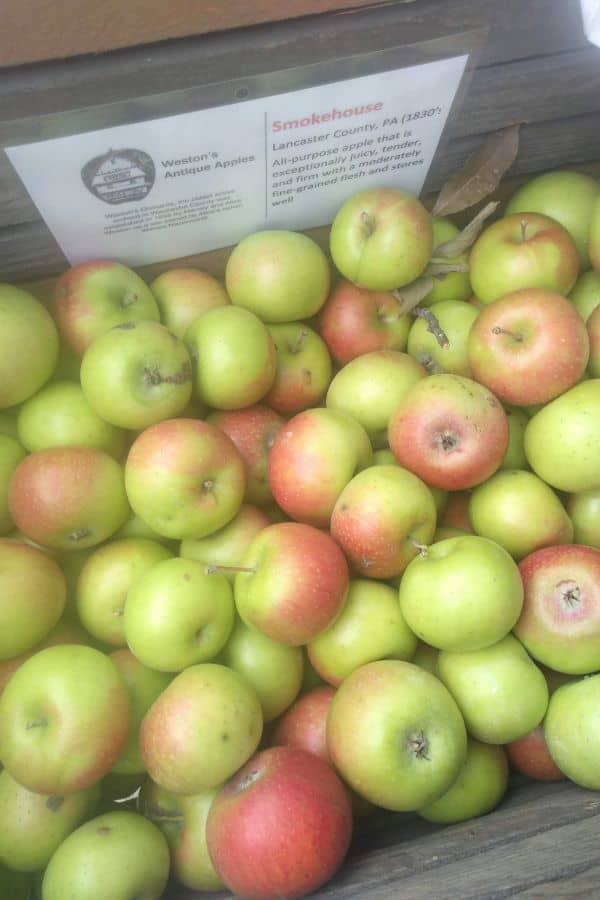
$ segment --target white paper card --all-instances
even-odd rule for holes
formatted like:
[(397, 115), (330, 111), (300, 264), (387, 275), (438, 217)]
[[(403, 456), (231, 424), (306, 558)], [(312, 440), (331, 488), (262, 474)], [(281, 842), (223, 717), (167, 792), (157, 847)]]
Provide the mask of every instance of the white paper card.
[(342, 202), (353, 193), (373, 186), (393, 186), (420, 193), (468, 59), (465, 55), (406, 68), (360, 77), (245, 102), (7, 148), (7, 154), (47, 224), (71, 264), (99, 257), (114, 258), (132, 266), (181, 257), (233, 244), (248, 234), (264, 228), (303, 229), (329, 223)]
[(584, 29), (587, 39), (596, 46), (600, 46), (600, 0), (581, 0), (581, 6)]

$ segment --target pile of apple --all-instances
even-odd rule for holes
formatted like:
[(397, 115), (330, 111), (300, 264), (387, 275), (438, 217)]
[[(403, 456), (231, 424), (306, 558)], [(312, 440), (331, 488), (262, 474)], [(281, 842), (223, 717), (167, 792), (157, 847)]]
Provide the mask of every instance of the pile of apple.
[[(90, 261), (65, 271), (46, 305), (21, 287), (0, 286), (0, 896), (49, 900), (159, 900), (170, 875), (194, 891), (227, 889), (246, 898), (299, 897), (319, 887), (342, 866), (357, 816), (366, 824), (374, 809), (415, 812), (432, 822), (451, 823), (487, 813), (501, 801), (511, 767), (535, 779), (565, 779), (600, 790), (600, 585), (600, 186), (583, 174), (554, 171), (519, 188), (504, 213), (465, 247), (453, 222), (432, 216), (416, 198), (393, 188), (361, 192), (343, 203), (330, 229), (330, 259), (307, 235), (284, 230), (253, 233), (232, 249), (223, 283), (198, 269), (170, 269), (150, 284), (116, 261)], [(425, 282), (417, 307), (407, 312), (406, 298)]]

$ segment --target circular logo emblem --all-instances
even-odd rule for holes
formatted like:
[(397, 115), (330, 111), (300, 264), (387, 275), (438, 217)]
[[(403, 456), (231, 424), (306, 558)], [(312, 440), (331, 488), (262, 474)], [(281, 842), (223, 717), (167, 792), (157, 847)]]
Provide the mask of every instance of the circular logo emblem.
[(152, 188), (155, 180), (155, 167), (152, 158), (143, 151), (135, 149), (112, 150), (87, 162), (81, 170), (81, 176), (84, 184), (93, 195), (102, 201), (112, 205), (141, 200), (147, 196)]

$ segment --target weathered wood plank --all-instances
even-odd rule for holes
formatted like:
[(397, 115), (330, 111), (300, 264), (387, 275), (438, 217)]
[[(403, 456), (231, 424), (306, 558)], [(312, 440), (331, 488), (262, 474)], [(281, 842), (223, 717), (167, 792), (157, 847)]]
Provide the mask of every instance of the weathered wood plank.
[(588, 47), (583, 31), (578, 0), (459, 0), (418, 0), (407, 4), (397, 3), (373, 9), (311, 17), (91, 56), (4, 69), (0, 81), (0, 121), (118, 101), (127, 98), (277, 70), (418, 41), (428, 40), (471, 29), (490, 28), (479, 66), (558, 53)]
[[(415, 816), (378, 817), (372, 830), (366, 826), (363, 834), (355, 840), (344, 866), (335, 878), (312, 896), (325, 900), (349, 900), (367, 897), (371, 900), (396, 900), (399, 896), (416, 900), (502, 900), (509, 897), (548, 898), (596, 896), (598, 892), (582, 893), (597, 873), (597, 838), (600, 815), (599, 795), (564, 782), (551, 785), (525, 783), (512, 788), (502, 805), (490, 815), (446, 828), (427, 824)], [(201, 896), (173, 884), (164, 900), (197, 900)], [(208, 900), (224, 897), (222, 893), (202, 894)]]

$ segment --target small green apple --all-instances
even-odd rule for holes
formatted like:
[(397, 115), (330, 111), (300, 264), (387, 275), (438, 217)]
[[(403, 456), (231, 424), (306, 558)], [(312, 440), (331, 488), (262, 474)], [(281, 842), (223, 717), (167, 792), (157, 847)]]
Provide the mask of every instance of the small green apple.
[(470, 377), (470, 371), (467, 348), (469, 334), (472, 326), (479, 314), (479, 310), (474, 306), (459, 300), (449, 299), (435, 302), (435, 312), (440, 327), (448, 339), (448, 343), (442, 346), (429, 329), (429, 323), (420, 317), (416, 319), (410, 329), (406, 351), (431, 373), (447, 372)]

